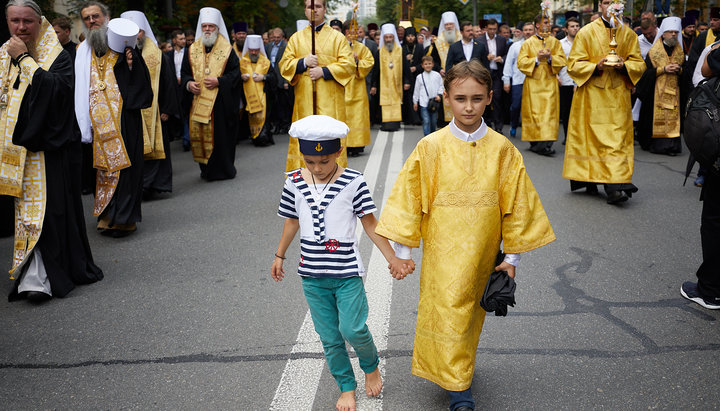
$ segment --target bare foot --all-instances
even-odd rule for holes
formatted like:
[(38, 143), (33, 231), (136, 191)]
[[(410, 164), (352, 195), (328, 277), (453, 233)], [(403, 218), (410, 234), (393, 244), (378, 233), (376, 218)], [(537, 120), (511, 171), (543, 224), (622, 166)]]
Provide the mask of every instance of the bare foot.
[(356, 409), (355, 390), (350, 391), (342, 392), (338, 400), (336, 405), (336, 409), (340, 411), (355, 411)]
[(381, 375), (379, 367), (372, 372), (365, 375), (366, 377), (365, 383), (366, 393), (369, 396), (376, 397), (381, 393), (383, 384)]

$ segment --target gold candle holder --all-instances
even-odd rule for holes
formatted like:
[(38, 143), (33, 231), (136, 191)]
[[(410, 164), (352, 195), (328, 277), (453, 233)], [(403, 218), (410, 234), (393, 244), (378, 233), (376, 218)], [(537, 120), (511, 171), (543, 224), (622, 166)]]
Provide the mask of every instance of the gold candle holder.
[[(612, 38), (609, 44), (611, 50), (605, 58), (604, 66), (615, 67), (619, 67), (623, 64), (615, 49), (616, 49), (618, 45), (616, 41), (616, 36), (617, 28), (611, 28), (611, 32)], [(615, 23), (615, 27), (618, 27), (619, 23), (614, 15), (613, 19)]]

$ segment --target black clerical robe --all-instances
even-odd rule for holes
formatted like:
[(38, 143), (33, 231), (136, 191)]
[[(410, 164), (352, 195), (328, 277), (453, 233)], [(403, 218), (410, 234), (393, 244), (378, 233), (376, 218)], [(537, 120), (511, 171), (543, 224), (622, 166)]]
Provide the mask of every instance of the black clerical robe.
[[(78, 284), (93, 283), (103, 278), (103, 271), (94, 264), (86, 232), (80, 184), (81, 150), (80, 136), (76, 129), (73, 100), (74, 74), (71, 56), (63, 50), (47, 71), (41, 68), (36, 71), (21, 103), (18, 121), (13, 134), (13, 144), (24, 147), (31, 152), (44, 151), (46, 188), (46, 209), (41, 234), (35, 249), (40, 251), (54, 297), (64, 297)], [(9, 297), (10, 301), (17, 298), (18, 279)]]
[(161, 53), (162, 60), (159, 87), (158, 105), (160, 113), (168, 115), (168, 120), (162, 122), (162, 136), (165, 155), (165, 159), (155, 160), (145, 160), (144, 168), (143, 187), (144, 190), (153, 190), (157, 192), (172, 192), (172, 168), (170, 142), (171, 127), (170, 123), (181, 121), (180, 114), (181, 113), (180, 102), (177, 96), (177, 82), (173, 63), (166, 54)]
[[(219, 91), (213, 107), (213, 133), (214, 143), (212, 153), (206, 164), (200, 163), (201, 177), (208, 181), (230, 179), (234, 178), (236, 174), (234, 163), (235, 157), (236, 139), (239, 123), (239, 109), (241, 100), (242, 88), (240, 76), (239, 60), (234, 52), (230, 52), (222, 77), (218, 77), (219, 85)], [(187, 83), (194, 80), (189, 60), (189, 52), (186, 52), (183, 57), (181, 72), (181, 81), (183, 89), (187, 89)]]
[(141, 54), (137, 49), (132, 49), (133, 59), (131, 71), (128, 67), (124, 53), (120, 53), (113, 69), (123, 102), (121, 117), (121, 132), (126, 151), (131, 162), (131, 166), (120, 171), (118, 183), (113, 196), (106, 208), (99, 217), (100, 220), (107, 219), (108, 226), (130, 226), (142, 220), (141, 208), (143, 181), (144, 151), (143, 128), (141, 110), (148, 107), (152, 104), (153, 94), (149, 73)]

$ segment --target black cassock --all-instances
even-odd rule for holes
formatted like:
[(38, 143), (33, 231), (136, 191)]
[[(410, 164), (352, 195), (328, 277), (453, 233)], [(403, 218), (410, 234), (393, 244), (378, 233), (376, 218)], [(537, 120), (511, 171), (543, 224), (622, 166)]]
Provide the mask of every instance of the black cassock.
[[(54, 297), (64, 297), (78, 284), (93, 283), (103, 278), (103, 272), (94, 263), (87, 236), (81, 197), (81, 151), (80, 134), (76, 132), (73, 98), (74, 74), (71, 56), (63, 50), (48, 70), (40, 69), (36, 71), (22, 101), (18, 119), (12, 142), (33, 152), (44, 151), (47, 201), (41, 236), (35, 248), (40, 250)], [(11, 301), (17, 297), (18, 280), (9, 297)]]
[(109, 218), (108, 225), (112, 226), (117, 224), (129, 225), (142, 221), (141, 206), (143, 182), (144, 150), (143, 129), (141, 109), (151, 107), (153, 96), (149, 73), (140, 52), (136, 49), (132, 49), (133, 56), (132, 71), (128, 67), (124, 53), (119, 53), (119, 57), (114, 67), (114, 72), (123, 102), (121, 117), (122, 138), (132, 166), (120, 171), (119, 180), (113, 196), (109, 203), (98, 219)]
[(146, 160), (144, 166), (144, 179), (143, 186), (144, 190), (153, 190), (157, 192), (172, 192), (172, 168), (170, 142), (170, 122), (180, 122), (180, 102), (177, 96), (177, 83), (174, 66), (167, 55), (161, 53), (162, 58), (161, 69), (159, 84), (159, 94), (158, 98), (159, 112), (162, 114), (167, 114), (170, 118), (166, 121), (162, 121), (162, 137), (165, 154), (165, 159), (159, 160)]
[[(641, 100), (642, 104), (638, 120), (637, 137), (642, 149), (653, 153), (674, 155), (682, 152), (682, 145), (680, 137), (672, 138), (653, 138), (654, 98), (656, 79), (656, 67), (653, 66), (650, 56), (648, 55), (645, 60), (647, 68), (643, 75), (636, 85), (636, 95)], [(680, 76), (678, 78), (678, 85), (681, 95), (685, 93), (686, 86), (683, 82)], [(673, 49), (664, 45), (666, 52), (671, 55)], [(687, 63), (682, 66), (684, 71)], [(682, 104), (679, 109), (682, 110)]]
[[(239, 61), (235, 52), (231, 51), (222, 76), (218, 77), (219, 85), (219, 91), (213, 107), (213, 150), (207, 164), (199, 164), (201, 171), (201, 178), (209, 181), (235, 178), (236, 170), (234, 165), (236, 142), (239, 124), (239, 112), (242, 90), (240, 75)], [(195, 81), (189, 61), (189, 50), (183, 55), (181, 84), (185, 90), (189, 81)], [(211, 51), (207, 47), (206, 52)]]

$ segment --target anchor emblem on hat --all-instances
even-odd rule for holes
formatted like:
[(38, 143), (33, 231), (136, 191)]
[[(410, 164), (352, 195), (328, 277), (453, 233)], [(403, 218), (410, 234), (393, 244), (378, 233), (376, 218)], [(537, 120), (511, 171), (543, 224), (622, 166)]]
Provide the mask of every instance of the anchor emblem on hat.
[(323, 148), (319, 142), (315, 148), (315, 151), (320, 152), (324, 149)]

